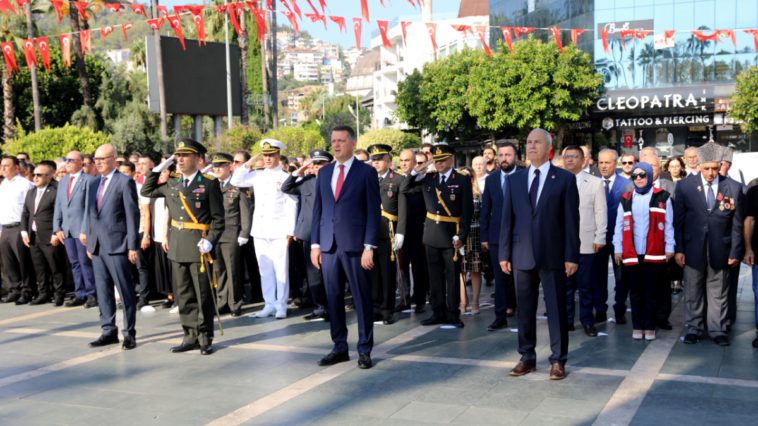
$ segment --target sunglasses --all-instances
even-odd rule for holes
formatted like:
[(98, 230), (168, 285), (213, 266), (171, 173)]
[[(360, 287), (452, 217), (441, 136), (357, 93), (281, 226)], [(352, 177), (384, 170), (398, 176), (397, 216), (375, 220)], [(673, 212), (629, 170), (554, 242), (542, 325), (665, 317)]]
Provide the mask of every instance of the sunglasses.
[(243, 161), (234, 160), (233, 163), (234, 164), (242, 164), (245, 162)]
[(72, 163), (78, 160), (75, 159), (67, 158), (63, 160), (67, 163)]
[(625, 165), (632, 165), (636, 163), (632, 162), (623, 162), (620, 164)]
[(647, 178), (648, 174), (647, 172), (640, 172), (638, 173), (632, 173), (631, 176), (632, 180), (636, 180), (638, 178), (643, 178), (641, 179)]
[(417, 161), (416, 164), (419, 165), (426, 163), (422, 161), (420, 161), (422, 162)]
[(37, 173), (33, 173), (32, 176), (35, 177), (43, 177), (48, 175), (45, 174)]
[(223, 162), (225, 163), (212, 163), (212, 167), (221, 167), (225, 166), (229, 164), (228, 162)]

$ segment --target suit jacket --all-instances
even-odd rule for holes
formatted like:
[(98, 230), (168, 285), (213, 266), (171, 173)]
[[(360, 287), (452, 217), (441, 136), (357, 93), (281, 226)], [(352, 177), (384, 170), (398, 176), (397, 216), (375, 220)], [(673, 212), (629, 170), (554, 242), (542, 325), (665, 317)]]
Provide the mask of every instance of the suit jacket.
[(68, 186), (72, 175), (65, 176), (60, 182), (64, 190), (58, 193), (55, 200), (55, 212), (53, 222), (53, 232), (63, 231), (66, 238), (78, 238), (83, 229), (82, 225), (87, 207), (87, 190), (89, 183), (93, 178), (82, 171), (77, 182), (74, 186), (70, 198), (68, 196)]
[(290, 175), (284, 182), (281, 189), (283, 193), (300, 197), (300, 202), (298, 203), (299, 209), (295, 227), (294, 236), (301, 240), (311, 242), (312, 221), (317, 179), (315, 175), (307, 175), (303, 177), (298, 177)]
[(580, 253), (579, 220), (579, 198), (575, 175), (571, 172), (555, 167), (551, 163), (535, 211), (531, 207), (528, 186), (529, 182), (528, 175), (529, 169), (522, 170), (509, 176), (509, 190), (506, 195), (503, 211), (500, 240), (500, 261), (511, 261), (515, 269), (523, 270), (540, 269), (563, 270), (566, 262), (578, 263)]
[(87, 250), (94, 255), (98, 249), (103, 250), (108, 254), (125, 253), (129, 250), (136, 250), (140, 249), (139, 230), (139, 223), (140, 213), (135, 181), (116, 170), (104, 194), (99, 212), (97, 206), (97, 194), (102, 177), (101, 175), (88, 181), (87, 196), (87, 213), (84, 217), (82, 228), (87, 238)]
[(53, 235), (53, 223), (57, 190), (54, 186), (48, 185), (44, 190), (44, 192), (39, 202), (35, 213), (34, 205), (39, 189), (35, 187), (27, 192), (23, 207), (21, 219), (21, 229), (27, 232), (33, 244), (32, 224), (36, 221), (36, 227), (38, 236), (41, 240), (41, 244), (50, 244), (52, 233)]
[(376, 169), (355, 159), (354, 160), (343, 183), (337, 202), (331, 187), (331, 181), (337, 162), (330, 163), (319, 170), (320, 179), (317, 179), (312, 222), (312, 244), (319, 244), (322, 252), (329, 252), (335, 244), (344, 252), (362, 252), (365, 245), (378, 246), (381, 212), (379, 191)]
[[(659, 176), (659, 180), (660, 188), (668, 192), (669, 192), (672, 202), (675, 202), (676, 197), (675, 192), (677, 184), (674, 182), (669, 180), (663, 179)], [(625, 192), (629, 192), (634, 190), (634, 184), (631, 182), (625, 186)]]
[(601, 174), (599, 168), (595, 166), (591, 165), (590, 164), (589, 172), (592, 176), (601, 177)]
[(659, 178), (673, 182), (673, 179), (670, 173), (670, 172), (661, 170), (663, 171), (660, 172)]
[(594, 254), (593, 244), (605, 245), (608, 224), (607, 219), (607, 206), (604, 188), (601, 179), (583, 172), (581, 176), (582, 181), (580, 186), (579, 195), (580, 235), (580, 254)]
[[(501, 225), (503, 202), (503, 191), (501, 183), (501, 173), (493, 173), (486, 178), (485, 189), (482, 195), (482, 204), (480, 220), (480, 242), (498, 245), (499, 243)], [(507, 188), (508, 179), (507, 175), (505, 181)], [(515, 171), (522, 170), (516, 166)]]
[[(719, 270), (728, 267), (728, 259), (742, 259), (744, 252), (744, 239), (743, 235), (745, 198), (740, 184), (733, 180), (719, 177), (718, 188), (714, 188), (715, 206), (709, 213), (707, 209), (706, 196), (707, 189), (703, 184), (699, 175), (694, 178), (683, 179), (678, 182), (675, 190), (677, 199), (674, 205), (674, 223), (676, 243), (676, 253), (685, 253), (685, 264), (694, 267), (699, 267), (704, 260), (714, 269)], [(730, 208), (726, 209), (726, 203), (730, 203)], [(708, 249), (706, 254), (706, 237)], [(724, 205), (724, 210), (719, 209)]]
[(628, 186), (633, 183), (619, 174), (616, 174), (614, 182), (609, 191), (609, 195), (606, 199), (607, 213), (607, 220), (608, 228), (606, 234), (606, 246), (612, 247), (619, 202), (621, 197), (624, 193), (629, 191)]
[(246, 188), (240, 188), (233, 186), (230, 182), (220, 188), (223, 199), (223, 206), (225, 214), (225, 225), (224, 230), (217, 242), (224, 243), (232, 243), (237, 244), (238, 236), (249, 240), (252, 220), (252, 212), (250, 208), (250, 191)]

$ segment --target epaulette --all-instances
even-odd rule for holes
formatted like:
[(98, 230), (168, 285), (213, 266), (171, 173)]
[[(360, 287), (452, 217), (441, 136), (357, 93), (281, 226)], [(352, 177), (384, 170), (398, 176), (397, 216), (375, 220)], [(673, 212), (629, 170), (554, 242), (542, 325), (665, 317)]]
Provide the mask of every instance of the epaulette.
[(455, 171), (461, 175), (467, 176), (469, 175), (468, 171), (464, 170), (455, 169)]
[(394, 173), (401, 176), (405, 176), (406, 175), (402, 172), (403, 171), (399, 169), (394, 172)]
[(178, 178), (182, 175), (179, 173), (171, 173), (170, 176), (170, 178)]
[(208, 174), (203, 174), (203, 177), (209, 180), (216, 180), (217, 178), (215, 176)]

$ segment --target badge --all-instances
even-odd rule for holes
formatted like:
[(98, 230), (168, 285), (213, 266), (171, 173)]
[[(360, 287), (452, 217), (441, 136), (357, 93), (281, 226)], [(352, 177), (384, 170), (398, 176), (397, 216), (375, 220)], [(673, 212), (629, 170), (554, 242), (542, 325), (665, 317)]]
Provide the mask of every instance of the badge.
[(233, 198), (229, 198), (228, 200), (229, 204), (233, 204), (234, 199)]
[(282, 182), (277, 182), (276, 185), (276, 190), (279, 191), (282, 185)]
[(722, 199), (724, 198), (722, 193), (719, 193), (717, 197), (718, 200), (720, 201), (724, 200)]
[(455, 200), (455, 194), (451, 194), (450, 196), (450, 200), (453, 201)]
[(659, 204), (659, 208), (661, 209), (665, 209), (666, 207), (666, 203), (664, 203), (660, 202)]
[(664, 223), (660, 222), (658, 224), (658, 229), (662, 231), (664, 230)]
[(203, 188), (198, 188), (194, 190), (193, 189), (192, 193), (205, 193), (205, 189)]
[(720, 205), (719, 208), (719, 210), (723, 211), (725, 210), (725, 206), (724, 205)]
[(201, 208), (201, 202), (197, 202), (196, 201), (195, 206), (197, 209)]
[(731, 210), (731, 206), (732, 207), (730, 203), (727, 203), (719, 209), (723, 211), (724, 209), (729, 210)]
[(391, 198), (393, 197), (393, 193), (392, 191), (388, 191), (387, 194), (388, 197)]
[(204, 188), (204, 185), (199, 185), (200, 188)]
[(700, 186), (697, 187), (698, 191), (702, 191), (702, 187)]

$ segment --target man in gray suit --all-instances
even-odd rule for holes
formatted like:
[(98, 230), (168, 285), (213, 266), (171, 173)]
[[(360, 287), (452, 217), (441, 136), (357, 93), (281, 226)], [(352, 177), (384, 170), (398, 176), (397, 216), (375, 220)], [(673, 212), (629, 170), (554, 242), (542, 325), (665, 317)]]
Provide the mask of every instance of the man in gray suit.
[(82, 306), (86, 309), (97, 306), (95, 282), (92, 260), (87, 256), (86, 248), (79, 239), (86, 209), (87, 189), (89, 183), (93, 178), (83, 171), (83, 165), (84, 157), (80, 151), (71, 151), (66, 155), (65, 164), (68, 175), (61, 179), (59, 190), (56, 197), (53, 224), (53, 231), (64, 245), (71, 267), (75, 285), (75, 297), (70, 301), (65, 303), (66, 307)]

